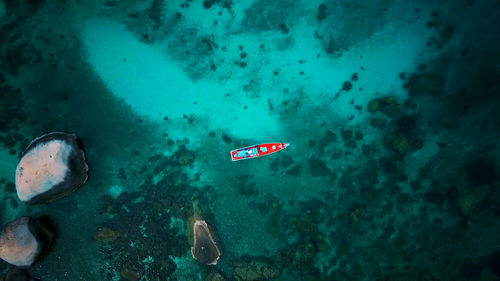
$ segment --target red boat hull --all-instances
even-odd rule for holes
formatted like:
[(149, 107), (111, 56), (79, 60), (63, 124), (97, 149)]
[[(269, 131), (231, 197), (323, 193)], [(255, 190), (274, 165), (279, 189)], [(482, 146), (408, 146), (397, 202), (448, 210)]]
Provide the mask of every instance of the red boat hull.
[(265, 143), (263, 144), (259, 144), (245, 147), (237, 149), (230, 151), (231, 160), (236, 161), (254, 158), (271, 154), (286, 148), (290, 145), (286, 143)]

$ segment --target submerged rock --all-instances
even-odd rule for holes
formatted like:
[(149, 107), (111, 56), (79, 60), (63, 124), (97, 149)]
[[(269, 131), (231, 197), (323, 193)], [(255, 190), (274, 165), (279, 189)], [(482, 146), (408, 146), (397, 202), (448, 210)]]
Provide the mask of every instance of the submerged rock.
[(118, 233), (115, 231), (107, 227), (103, 227), (98, 229), (94, 236), (94, 240), (98, 242), (105, 243), (111, 243), (115, 241), (118, 237)]
[(47, 218), (36, 220), (29, 217), (21, 217), (7, 224), (0, 229), (0, 258), (13, 265), (18, 266), (29, 266), (39, 259), (50, 246), (54, 238), (54, 227), (52, 221)]
[(189, 150), (183, 145), (181, 145), (174, 155), (175, 160), (176, 160), (179, 165), (189, 165), (193, 163), (195, 159), (195, 153)]
[(313, 176), (328, 176), (331, 172), (331, 170), (329, 169), (324, 161), (315, 158), (311, 158), (310, 160), (309, 158), (309, 165), (310, 171)]
[(269, 264), (262, 261), (253, 260), (249, 261), (245, 260), (242, 260), (235, 263), (234, 268), (234, 275), (237, 281), (251, 281), (268, 280), (272, 280), (280, 276), (280, 271)]
[(397, 136), (392, 140), (391, 147), (393, 150), (402, 154), (404, 154), (410, 151), (411, 147), (408, 140), (405, 136)]
[(456, 199), (456, 203), (461, 213), (466, 217), (472, 219), (476, 219), (480, 217), (488, 208), (488, 204), (484, 204), (487, 202), (490, 195), (490, 190), (488, 185), (483, 185), (479, 186), (462, 186), (458, 191), (458, 195)]
[(83, 152), (79, 147), (74, 134), (70, 134), (57, 132), (47, 134), (35, 139), (24, 152), (16, 170), (16, 182), (17, 194), (21, 201), (30, 204), (44, 203), (55, 200), (68, 195), (72, 193), (86, 182), (88, 168), (85, 162), (85, 156)]
[(316, 19), (321, 23), (327, 16), (328, 15), (327, 10), (327, 6), (324, 4), (320, 4), (318, 8), (318, 13), (317, 11)]
[(136, 281), (140, 280), (141, 276), (138, 272), (128, 269), (123, 269), (120, 273), (121, 277), (126, 280), (131, 281)]
[(384, 114), (389, 117), (394, 117), (399, 111), (400, 110), (399, 105), (394, 97), (390, 96), (385, 96), (387, 97), (383, 97), (375, 99), (369, 102), (367, 108), (370, 113), (374, 113), (378, 111), (382, 112)]
[(193, 232), (194, 242), (191, 251), (193, 258), (194, 258), (201, 263), (209, 265), (215, 265), (220, 257), (221, 253), (209, 230), (208, 226), (205, 221), (201, 220), (196, 220), (193, 225)]
[(29, 276), (27, 272), (19, 268), (13, 268), (11, 269), (10, 269), (5, 278), (5, 281), (27, 281), (29, 280)]
[(493, 185), (500, 176), (498, 174), (494, 159), (486, 157), (475, 157), (467, 160), (464, 166), (465, 170), (465, 180), (471, 184), (475, 186), (486, 185)]
[(352, 88), (352, 83), (348, 81), (346, 81), (343, 83), (342, 90), (346, 91), (350, 91)]

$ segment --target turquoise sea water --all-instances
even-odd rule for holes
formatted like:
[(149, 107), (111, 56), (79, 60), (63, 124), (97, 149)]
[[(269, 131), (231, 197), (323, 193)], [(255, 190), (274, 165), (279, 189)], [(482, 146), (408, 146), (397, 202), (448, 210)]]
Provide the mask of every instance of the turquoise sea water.
[[(500, 128), (500, 73), (499, 0), (404, 1), (194, 0), (176, 1), (154, 0), (1, 0), (0, 5), (0, 219), (2, 225), (21, 216), (50, 216), (59, 226), (54, 246), (41, 260), (25, 270), (42, 281), (75, 280), (279, 281), (366, 280), (499, 280), (500, 276), (500, 161), (498, 143)], [(82, 143), (89, 167), (89, 181), (72, 195), (48, 204), (27, 206), (18, 200), (15, 190), (15, 170), (20, 154), (36, 136), (55, 131), (74, 133)], [(193, 219), (204, 218), (218, 240), (223, 255), (216, 266), (200, 265), (191, 255)], [(265, 157), (232, 162), (228, 153), (232, 149), (265, 142), (291, 142), (291, 148)], [(0, 260), (0, 279), (12, 266)]]

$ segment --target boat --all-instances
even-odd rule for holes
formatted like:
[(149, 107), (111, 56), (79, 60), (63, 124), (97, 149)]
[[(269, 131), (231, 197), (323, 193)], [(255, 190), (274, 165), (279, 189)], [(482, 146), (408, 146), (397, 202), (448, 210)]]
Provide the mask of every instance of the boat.
[(245, 147), (233, 150), (230, 151), (231, 160), (236, 161), (248, 159), (255, 158), (271, 154), (277, 152), (290, 146), (290, 143), (262, 143), (264, 144), (259, 144)]

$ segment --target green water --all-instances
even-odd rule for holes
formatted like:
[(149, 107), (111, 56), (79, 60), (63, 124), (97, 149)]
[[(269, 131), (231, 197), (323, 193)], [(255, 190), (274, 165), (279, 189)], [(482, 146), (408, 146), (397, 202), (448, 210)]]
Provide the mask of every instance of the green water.
[[(0, 0), (0, 221), (2, 225), (19, 217), (49, 215), (58, 225), (56, 243), (41, 260), (24, 270), (43, 281), (72, 280), (190, 280), (216, 281), (215, 272), (226, 280), (249, 281), (284, 280), (499, 280), (500, 257), (499, 158), (499, 76), (498, 1), (358, 1), (226, 0), (148, 1)], [(89, 182), (68, 197), (43, 205), (24, 205), (15, 193), (15, 170), (21, 153), (35, 137), (55, 130), (76, 134), (85, 151), (89, 168)], [(191, 257), (192, 225), (195, 218), (207, 221), (223, 253), (217, 265), (207, 267)], [(229, 150), (266, 142), (290, 142), (292, 147), (265, 157), (231, 162)], [(0, 261), (0, 279), (12, 266)]]

